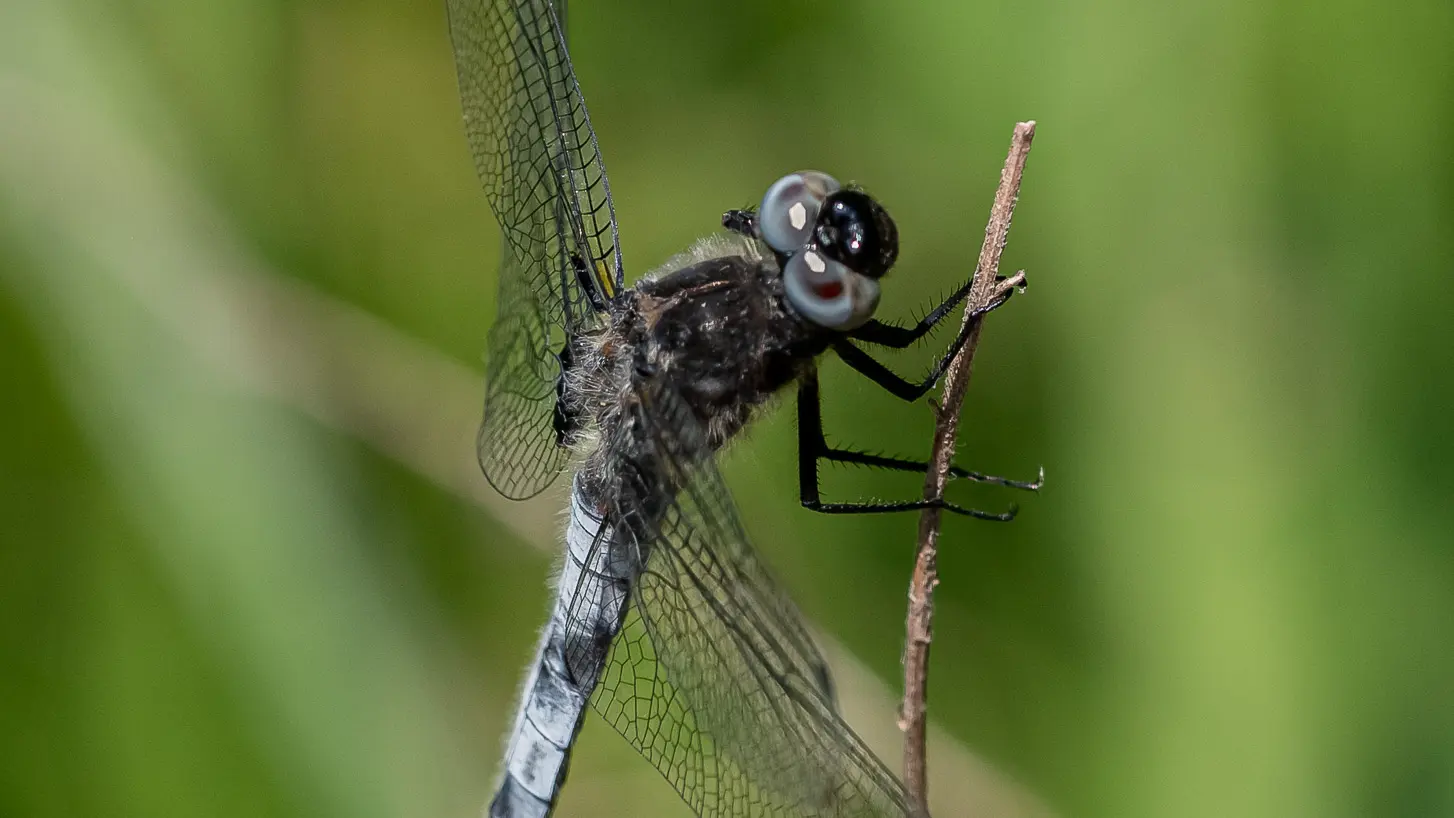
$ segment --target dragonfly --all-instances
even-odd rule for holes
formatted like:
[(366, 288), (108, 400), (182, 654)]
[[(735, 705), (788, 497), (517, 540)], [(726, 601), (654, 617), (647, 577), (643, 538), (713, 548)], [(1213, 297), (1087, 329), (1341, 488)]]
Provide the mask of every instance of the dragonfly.
[[(564, 558), (554, 601), (523, 686), (489, 813), (494, 818), (540, 818), (553, 812), (589, 705), (666, 778), (692, 811), (701, 816), (902, 816), (915, 814), (901, 784), (842, 719), (829, 669), (795, 605), (754, 552), (715, 461), (718, 453), (778, 393), (796, 389), (801, 503), (811, 510), (831, 514), (882, 513), (935, 507), (972, 517), (1009, 521), (1016, 507), (996, 514), (943, 501), (833, 502), (821, 497), (817, 467), (824, 461), (922, 473), (923, 463), (828, 445), (823, 430), (816, 362), (829, 351), (896, 397), (915, 402), (932, 388), (968, 335), (962, 330), (923, 378), (905, 379), (870, 355), (868, 347), (908, 348), (940, 323), (968, 295), (969, 281), (911, 326), (875, 319), (881, 280), (898, 258), (898, 227), (880, 203), (863, 190), (816, 171), (791, 172), (770, 185), (758, 207), (726, 211), (716, 232), (626, 287), (620, 236), (602, 156), (567, 50), (564, 0), (447, 0), (468, 147), (503, 236), (496, 319), (488, 334), (484, 414), (476, 444), (487, 482), (512, 500), (535, 496), (568, 470), (572, 474)], [(1019, 489), (1037, 490), (1039, 482), (1015, 481), (954, 468), (958, 477)], [(1013, 294), (1005, 288), (990, 309)]]

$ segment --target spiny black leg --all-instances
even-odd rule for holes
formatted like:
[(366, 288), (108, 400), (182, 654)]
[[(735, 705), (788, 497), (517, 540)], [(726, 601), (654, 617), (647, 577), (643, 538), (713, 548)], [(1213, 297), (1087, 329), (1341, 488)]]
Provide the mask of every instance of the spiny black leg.
[(892, 513), (936, 508), (977, 519), (999, 522), (1010, 522), (1018, 515), (1018, 505), (1012, 503), (1004, 513), (994, 513), (976, 509), (962, 507), (944, 500), (872, 504), (866, 503), (823, 503), (813, 506), (805, 506), (817, 512), (828, 514), (857, 514)]
[[(905, 327), (875, 319), (869, 321), (848, 333), (849, 337), (866, 343), (898, 349), (907, 348), (928, 333), (958, 305), (968, 293), (972, 285), (972, 280), (965, 283), (955, 292), (916, 322), (913, 327)], [(993, 310), (1004, 304), (1015, 291), (1012, 287), (1005, 289), (988, 307), (977, 314), (983, 314)], [(1007, 276), (996, 276), (996, 283), (1001, 284), (1007, 280)]]
[[(924, 462), (891, 457), (853, 450), (828, 447), (821, 452), (822, 459), (877, 468), (924, 473), (930, 466)], [(1034, 492), (1040, 491), (1044, 484), (1044, 471), (1042, 466), (1036, 479), (1031, 481), (1022, 481), (970, 471), (951, 464), (950, 473), (954, 478), (963, 479), (978, 483)]]
[(817, 373), (812, 369), (800, 378), (797, 398), (800, 499), (803, 506), (815, 510), (822, 505), (817, 468), (822, 450), (827, 447), (823, 432)]
[[(996, 521), (1012, 521), (1019, 509), (1013, 503), (1005, 513), (993, 513), (959, 506), (944, 500), (879, 503), (822, 503), (818, 477), (817, 466), (819, 459), (841, 459), (832, 454), (843, 454), (828, 447), (823, 433), (819, 389), (816, 372), (810, 372), (800, 380), (798, 399), (800, 501), (805, 508), (822, 513), (841, 514), (887, 513), (917, 510), (933, 507), (975, 518)], [(874, 458), (893, 464), (884, 467), (895, 468), (923, 467), (910, 461), (861, 454), (864, 458)], [(1018, 484), (1014, 481), (1003, 481), (1002, 485), (1029, 488), (1033, 484)], [(864, 463), (868, 465), (883, 465), (878, 463)]]
[(844, 362), (898, 398), (910, 402), (916, 401), (934, 387), (947, 365), (968, 338), (962, 332), (952, 344), (946, 355), (937, 362), (921, 382), (913, 383), (895, 373), (862, 350), (847, 341), (836, 342), (833, 346), (834, 350)]
[[(917, 383), (911, 382), (894, 372), (848, 340), (841, 340), (833, 343), (833, 349), (843, 361), (900, 399), (911, 402), (916, 401), (933, 388), (951, 361), (967, 341), (972, 328), (972, 322), (966, 321), (944, 355), (938, 359), (924, 379)], [(1007, 286), (996, 300), (973, 314), (977, 317), (997, 308), (1007, 301), (1014, 288)], [(894, 328), (906, 332), (901, 328)]]

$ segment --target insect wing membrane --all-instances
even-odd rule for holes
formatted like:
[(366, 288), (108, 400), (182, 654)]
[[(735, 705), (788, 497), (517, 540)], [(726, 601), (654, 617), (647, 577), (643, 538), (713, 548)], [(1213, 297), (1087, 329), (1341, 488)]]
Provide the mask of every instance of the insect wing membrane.
[(556, 16), (545, 0), (448, 0), (448, 11), (468, 143), (477, 173), (502, 231), (504, 246), (496, 318), (511, 325), (491, 332), (485, 416), (478, 439), (480, 463), (491, 483), (505, 495), (519, 500), (539, 492), (554, 479), (565, 459), (555, 448), (555, 383), (567, 338), (598, 325), (601, 307), (621, 291), (623, 277), (614, 215), (606, 174)]

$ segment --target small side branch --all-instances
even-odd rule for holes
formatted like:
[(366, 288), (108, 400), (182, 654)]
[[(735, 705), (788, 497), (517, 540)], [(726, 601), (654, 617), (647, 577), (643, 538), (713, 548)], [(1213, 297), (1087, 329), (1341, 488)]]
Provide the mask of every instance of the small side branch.
[[(963, 401), (967, 391), (984, 315), (975, 315), (1007, 287), (1024, 283), (1023, 271), (998, 284), (995, 280), (1011, 222), (1035, 128), (1035, 121), (1017, 123), (991, 211), (963, 319), (969, 327), (968, 340), (946, 370), (923, 497), (927, 501), (941, 500), (947, 485)], [(940, 533), (941, 509), (930, 506), (921, 513), (916, 557), (909, 592), (904, 658), (905, 689), (899, 724), (905, 734), (904, 781), (911, 800), (923, 815), (928, 815), (926, 738), (927, 669), (932, 635), (933, 591), (937, 583), (937, 545)]]

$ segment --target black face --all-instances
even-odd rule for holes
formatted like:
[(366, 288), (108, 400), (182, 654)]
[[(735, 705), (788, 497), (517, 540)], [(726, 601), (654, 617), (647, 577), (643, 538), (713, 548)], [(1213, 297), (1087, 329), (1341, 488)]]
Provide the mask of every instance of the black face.
[(858, 273), (876, 279), (884, 275), (897, 259), (897, 231), (893, 220), (879, 204), (865, 193), (855, 190), (838, 190), (826, 198), (818, 217), (814, 233), (815, 243), (821, 252)]

